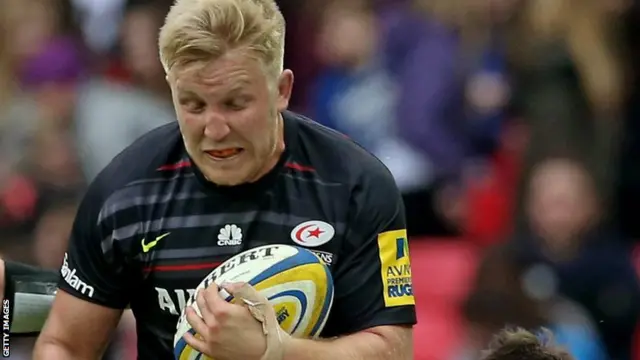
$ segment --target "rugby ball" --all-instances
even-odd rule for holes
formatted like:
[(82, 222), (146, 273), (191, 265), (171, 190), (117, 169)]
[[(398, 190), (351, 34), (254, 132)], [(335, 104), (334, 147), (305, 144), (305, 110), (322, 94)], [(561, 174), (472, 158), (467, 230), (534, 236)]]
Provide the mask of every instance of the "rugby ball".
[[(268, 298), (274, 309), (281, 328), (293, 336), (303, 338), (318, 338), (327, 320), (333, 301), (333, 280), (328, 266), (323, 263), (320, 258), (310, 251), (299, 247), (277, 244), (254, 248), (234, 256), (214, 269), (198, 286), (184, 308), (191, 306), (201, 315), (195, 299), (199, 291), (214, 283), (219, 285), (225, 282), (247, 282)], [(177, 331), (174, 338), (174, 353), (177, 360), (210, 359), (186, 343), (183, 337), (188, 331), (197, 336), (186, 319), (186, 313), (183, 309), (177, 325)], [(223, 289), (219, 294), (228, 301), (236, 301)]]

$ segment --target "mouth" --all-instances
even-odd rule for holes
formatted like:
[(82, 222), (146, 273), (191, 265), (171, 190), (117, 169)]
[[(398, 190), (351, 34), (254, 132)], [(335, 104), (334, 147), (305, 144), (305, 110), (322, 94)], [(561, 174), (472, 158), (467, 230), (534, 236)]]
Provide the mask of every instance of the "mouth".
[(224, 161), (233, 159), (239, 156), (244, 152), (244, 148), (226, 148), (228, 149), (209, 150), (204, 152), (212, 159), (218, 161)]

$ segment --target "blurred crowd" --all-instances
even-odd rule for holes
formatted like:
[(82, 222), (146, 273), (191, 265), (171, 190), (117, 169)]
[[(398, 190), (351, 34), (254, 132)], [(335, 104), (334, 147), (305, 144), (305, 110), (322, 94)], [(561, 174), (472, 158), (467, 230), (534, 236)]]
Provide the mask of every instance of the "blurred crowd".
[[(466, 326), (450, 355), (435, 360), (474, 360), (489, 335), (505, 325), (549, 328), (581, 360), (639, 360), (640, 265), (640, 159), (640, 111), (640, 3), (634, 0), (279, 0), (287, 22), (287, 49), (285, 65), (295, 73), (295, 89), (291, 108), (351, 137), (377, 156), (391, 170), (404, 196), (411, 242), (463, 243), (478, 255), (478, 266), (465, 294), (455, 306)], [(60, 266), (79, 199), (92, 178), (122, 149), (152, 128), (175, 120), (170, 96), (158, 58), (157, 35), (171, 0), (2, 0), (0, 18), (0, 253), (5, 257), (55, 269)], [(107, 356), (113, 359), (135, 359), (131, 320), (127, 317)], [(425, 287), (440, 274), (417, 271), (421, 256), (413, 256), (415, 281)], [(12, 345), (14, 358), (29, 358), (30, 339)]]

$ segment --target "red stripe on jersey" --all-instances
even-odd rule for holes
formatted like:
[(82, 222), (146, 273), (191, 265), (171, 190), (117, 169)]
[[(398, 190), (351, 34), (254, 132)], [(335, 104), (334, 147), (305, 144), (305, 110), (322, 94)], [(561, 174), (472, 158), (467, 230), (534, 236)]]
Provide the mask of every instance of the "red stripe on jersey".
[(305, 172), (312, 172), (316, 170), (314, 168), (302, 165), (292, 162), (287, 162), (286, 164), (285, 162), (285, 167), (298, 171)]
[(210, 269), (212, 270), (221, 264), (221, 262), (210, 262), (206, 263), (193, 264), (173, 265), (158, 265), (145, 267), (143, 271), (147, 272), (155, 271), (158, 272), (188, 271)]
[(157, 170), (160, 171), (165, 171), (176, 170), (182, 168), (189, 167), (191, 166), (191, 162), (187, 160), (185, 160), (174, 164), (170, 164), (164, 165), (158, 168)]

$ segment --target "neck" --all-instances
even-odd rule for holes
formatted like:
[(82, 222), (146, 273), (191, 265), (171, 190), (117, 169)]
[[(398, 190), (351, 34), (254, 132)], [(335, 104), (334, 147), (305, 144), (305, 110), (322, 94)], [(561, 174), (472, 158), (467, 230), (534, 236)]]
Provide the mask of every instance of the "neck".
[(558, 262), (569, 261), (576, 257), (579, 253), (580, 249), (580, 237), (577, 233), (572, 235), (560, 237), (547, 237), (546, 241), (543, 242), (543, 252), (551, 259)]

